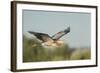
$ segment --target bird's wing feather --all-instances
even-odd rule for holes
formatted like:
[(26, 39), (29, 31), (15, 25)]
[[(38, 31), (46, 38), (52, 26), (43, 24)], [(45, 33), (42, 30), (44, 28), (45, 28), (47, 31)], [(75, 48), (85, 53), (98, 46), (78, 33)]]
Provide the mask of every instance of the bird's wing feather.
[(29, 33), (34, 34), (32, 35), (37, 36), (35, 37), (43, 42), (52, 41), (54, 41), (52, 39), (48, 34), (35, 32), (29, 31)]
[(59, 32), (52, 36), (52, 39), (57, 40), (59, 39), (66, 34), (70, 32), (70, 27), (68, 27), (68, 28), (64, 30)]

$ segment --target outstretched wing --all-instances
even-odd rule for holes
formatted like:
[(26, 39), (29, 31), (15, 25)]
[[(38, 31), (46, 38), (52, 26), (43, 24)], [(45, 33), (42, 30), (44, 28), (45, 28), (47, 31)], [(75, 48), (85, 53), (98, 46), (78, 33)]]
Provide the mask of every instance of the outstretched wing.
[(59, 39), (66, 34), (70, 32), (70, 27), (68, 27), (68, 28), (64, 30), (59, 32), (52, 36), (53, 41), (54, 40), (58, 40)]
[(29, 31), (29, 33), (34, 34), (32, 35), (37, 36), (35, 37), (43, 42), (52, 41), (54, 41), (52, 39), (48, 34), (35, 32)]

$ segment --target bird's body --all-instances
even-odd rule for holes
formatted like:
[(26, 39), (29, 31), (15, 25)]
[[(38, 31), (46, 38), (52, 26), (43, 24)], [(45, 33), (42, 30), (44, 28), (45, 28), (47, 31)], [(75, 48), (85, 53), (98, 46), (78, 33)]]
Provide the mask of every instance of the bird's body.
[(34, 34), (32, 35), (36, 36), (36, 38), (42, 41), (41, 45), (44, 47), (50, 47), (48, 48), (53, 47), (57, 47), (62, 46), (63, 42), (64, 41), (59, 40), (60, 38), (70, 32), (70, 27), (68, 27), (68, 28), (53, 35), (52, 37), (48, 35), (49, 34), (35, 32), (29, 31), (29, 33)]

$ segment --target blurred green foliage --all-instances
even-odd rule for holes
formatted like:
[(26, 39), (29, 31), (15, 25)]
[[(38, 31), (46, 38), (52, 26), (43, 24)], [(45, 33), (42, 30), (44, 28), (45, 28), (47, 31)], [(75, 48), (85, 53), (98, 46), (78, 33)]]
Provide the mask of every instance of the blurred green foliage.
[(82, 49), (78, 49), (76, 50), (72, 53), (72, 54), (70, 58), (72, 60), (79, 60), (90, 59), (91, 57), (91, 53), (89, 49), (85, 49), (81, 50)]
[(73, 50), (75, 51), (71, 51), (68, 45), (69, 44), (64, 44), (62, 47), (49, 49), (42, 47), (41, 43), (40, 43), (35, 39), (33, 39), (27, 38), (24, 34), (23, 39), (23, 62), (33, 62), (48, 61), (54, 61), (69, 60), (79, 60), (86, 59), (90, 59), (91, 54), (90, 56), (90, 50), (86, 50), (83, 52), (82, 53), (80, 49), (80, 51), (76, 49)]

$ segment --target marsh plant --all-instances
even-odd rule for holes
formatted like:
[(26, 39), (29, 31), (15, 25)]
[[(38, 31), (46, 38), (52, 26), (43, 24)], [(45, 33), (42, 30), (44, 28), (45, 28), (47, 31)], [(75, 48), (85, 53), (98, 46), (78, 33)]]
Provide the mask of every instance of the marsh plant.
[(63, 46), (54, 48), (45, 48), (40, 44), (42, 43), (40, 43), (35, 39), (31, 39), (24, 35), (23, 38), (23, 62), (33, 62), (48, 61), (54, 61), (69, 60), (79, 60), (90, 59), (91, 57), (91, 55), (90, 48), (84, 48), (86, 49), (82, 48), (83, 49), (79, 48), (81, 49), (77, 48), (73, 48), (75, 49), (70, 48), (68, 44), (63, 44)]

